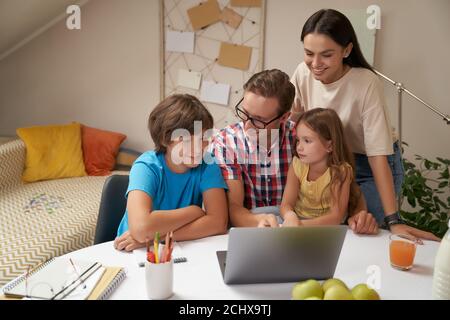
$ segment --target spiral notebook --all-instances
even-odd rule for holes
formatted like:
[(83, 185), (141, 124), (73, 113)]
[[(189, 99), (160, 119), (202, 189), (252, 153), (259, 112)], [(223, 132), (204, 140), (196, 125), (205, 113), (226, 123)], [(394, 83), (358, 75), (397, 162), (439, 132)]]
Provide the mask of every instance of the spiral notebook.
[(8, 297), (25, 297), (41, 299), (53, 299), (57, 300), (62, 299), (70, 293), (87, 279), (101, 267), (101, 264), (97, 262), (76, 260), (67, 258), (57, 257), (59, 258), (53, 258), (44, 263), (39, 265), (21, 276), (12, 281), (3, 288), (3, 293)]
[[(91, 280), (91, 278), (95, 277), (97, 273), (103, 269), (100, 279), (94, 280), (96, 282), (95, 286), (90, 292), (88, 296), (83, 296), (77, 295), (76, 290), (64, 297), (64, 300), (81, 300), (85, 299), (90, 300), (104, 300), (108, 299), (113, 292), (121, 282), (125, 279), (126, 275), (125, 270), (121, 267), (101, 267), (86, 281), (87, 285)], [(0, 300), (16, 300), (24, 298), (19, 296), (4, 295), (0, 295)]]
[(123, 280), (125, 279), (126, 275), (125, 270), (121, 267), (106, 267), (106, 270), (94, 289), (93, 290), (88, 297), (87, 300), (106, 300)]

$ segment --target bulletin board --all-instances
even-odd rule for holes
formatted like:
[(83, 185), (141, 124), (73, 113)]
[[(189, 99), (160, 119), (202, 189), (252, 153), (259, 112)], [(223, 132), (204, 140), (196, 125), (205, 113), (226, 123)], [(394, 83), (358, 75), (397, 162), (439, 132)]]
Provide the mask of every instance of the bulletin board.
[(160, 0), (161, 8), (161, 98), (177, 93), (186, 93), (197, 96), (213, 115), (216, 128), (221, 128), (238, 121), (234, 113), (234, 106), (243, 97), (243, 86), (252, 75), (263, 69), (264, 48), (265, 0), (209, 0), (201, 2), (197, 0)]

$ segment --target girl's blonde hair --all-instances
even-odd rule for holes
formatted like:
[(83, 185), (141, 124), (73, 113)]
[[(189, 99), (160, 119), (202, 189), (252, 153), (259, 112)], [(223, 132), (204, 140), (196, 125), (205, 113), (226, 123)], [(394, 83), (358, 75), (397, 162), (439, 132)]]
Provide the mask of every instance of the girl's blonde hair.
[[(332, 198), (335, 193), (332, 191), (339, 189), (347, 178), (350, 177), (351, 181), (348, 208), (348, 213), (353, 212), (356, 208), (360, 195), (360, 191), (355, 181), (354, 177), (355, 167), (353, 154), (351, 153), (345, 138), (342, 122), (336, 112), (332, 109), (319, 108), (315, 108), (302, 114), (296, 124), (296, 128), (301, 122), (318, 134), (324, 146), (329, 140), (331, 143), (331, 151), (328, 157), (327, 164), (330, 169), (331, 174), (330, 189)], [(350, 165), (351, 169), (345, 166), (346, 163)], [(334, 202), (339, 199), (333, 199)]]

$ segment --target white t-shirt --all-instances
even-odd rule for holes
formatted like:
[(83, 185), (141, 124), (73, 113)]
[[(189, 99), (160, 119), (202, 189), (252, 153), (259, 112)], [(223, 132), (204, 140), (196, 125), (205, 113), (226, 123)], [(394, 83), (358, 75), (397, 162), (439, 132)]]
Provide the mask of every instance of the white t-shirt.
[(334, 109), (342, 121), (346, 138), (352, 152), (372, 156), (393, 154), (393, 144), (395, 137), (386, 108), (382, 85), (377, 75), (365, 68), (351, 68), (341, 79), (329, 84), (324, 84), (316, 79), (303, 61), (298, 66), (291, 79), (296, 89), (296, 94), (294, 102), (295, 107), (301, 106), (297, 110), (307, 111), (317, 107)]

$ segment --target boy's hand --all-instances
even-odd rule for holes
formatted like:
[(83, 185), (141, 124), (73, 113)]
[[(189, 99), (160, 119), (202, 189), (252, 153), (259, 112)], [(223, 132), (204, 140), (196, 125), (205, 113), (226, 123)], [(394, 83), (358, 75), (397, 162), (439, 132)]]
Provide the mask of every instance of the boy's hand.
[(379, 231), (377, 222), (373, 216), (373, 215), (364, 210), (362, 210), (352, 216), (348, 220), (348, 224), (350, 228), (355, 232), (353, 233), (362, 234), (371, 234), (373, 235), (378, 234)]
[(135, 240), (131, 235), (129, 231), (126, 231), (122, 236), (118, 237), (114, 240), (114, 248), (120, 251), (124, 250), (128, 252), (133, 251), (133, 250), (138, 248), (145, 247), (145, 243), (140, 243)]

